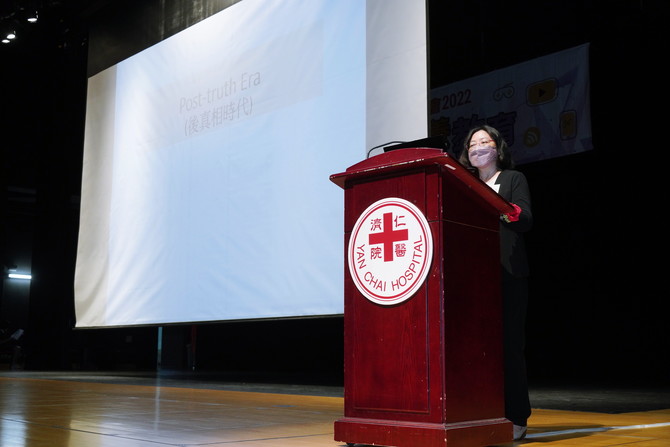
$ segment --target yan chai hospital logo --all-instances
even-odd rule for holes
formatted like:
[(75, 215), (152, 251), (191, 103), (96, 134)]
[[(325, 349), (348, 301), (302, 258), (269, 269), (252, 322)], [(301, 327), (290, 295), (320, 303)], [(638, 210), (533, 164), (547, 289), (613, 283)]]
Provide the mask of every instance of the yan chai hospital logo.
[(426, 219), (422, 212), (411, 202), (398, 198), (386, 198), (373, 203), (360, 215), (352, 231), (347, 252), (349, 271), (358, 290), (370, 301), (383, 305), (395, 305), (409, 299), (422, 285), (428, 274), (432, 258), (432, 235)]

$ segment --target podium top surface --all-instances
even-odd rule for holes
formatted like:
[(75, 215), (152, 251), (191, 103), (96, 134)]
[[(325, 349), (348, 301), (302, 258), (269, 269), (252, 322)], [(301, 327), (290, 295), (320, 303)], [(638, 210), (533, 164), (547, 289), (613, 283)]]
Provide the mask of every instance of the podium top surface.
[(330, 180), (342, 188), (346, 188), (348, 180), (354, 180), (430, 165), (439, 165), (462, 182), (469, 188), (502, 214), (513, 211), (513, 207), (491, 188), (465, 168), (456, 160), (448, 154), (438, 148), (414, 148), (400, 149), (383, 153), (369, 158), (351, 166), (344, 172), (331, 175)]

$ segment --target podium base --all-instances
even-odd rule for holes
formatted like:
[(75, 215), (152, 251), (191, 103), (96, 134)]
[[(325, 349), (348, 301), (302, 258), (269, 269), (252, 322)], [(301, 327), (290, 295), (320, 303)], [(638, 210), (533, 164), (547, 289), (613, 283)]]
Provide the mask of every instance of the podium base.
[(462, 422), (449, 424), (423, 423), (374, 419), (346, 418), (335, 421), (334, 427), (334, 441), (344, 442), (351, 446), (359, 444), (400, 447), (482, 447), (513, 442), (513, 427), (511, 422), (505, 418), (501, 418)]

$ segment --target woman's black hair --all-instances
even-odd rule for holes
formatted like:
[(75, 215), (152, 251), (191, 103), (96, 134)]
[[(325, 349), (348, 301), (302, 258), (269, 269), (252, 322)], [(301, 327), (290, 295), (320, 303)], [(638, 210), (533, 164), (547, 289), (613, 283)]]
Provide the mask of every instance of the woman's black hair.
[(469, 160), (468, 154), (470, 141), (474, 133), (482, 130), (488, 133), (492, 140), (496, 143), (497, 153), (497, 167), (501, 170), (514, 168), (514, 163), (508, 146), (504, 139), (498, 130), (493, 127), (484, 124), (475, 127), (470, 130), (463, 141), (463, 147), (458, 161), (467, 168), (470, 169), (474, 169)]

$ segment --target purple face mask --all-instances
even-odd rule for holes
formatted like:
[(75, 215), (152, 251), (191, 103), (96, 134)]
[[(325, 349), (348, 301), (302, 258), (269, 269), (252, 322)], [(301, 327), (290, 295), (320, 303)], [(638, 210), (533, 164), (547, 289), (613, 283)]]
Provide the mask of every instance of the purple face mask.
[(468, 154), (469, 160), (472, 166), (477, 168), (488, 165), (489, 163), (494, 162), (497, 156), (497, 148), (490, 146), (485, 146), (470, 150)]

